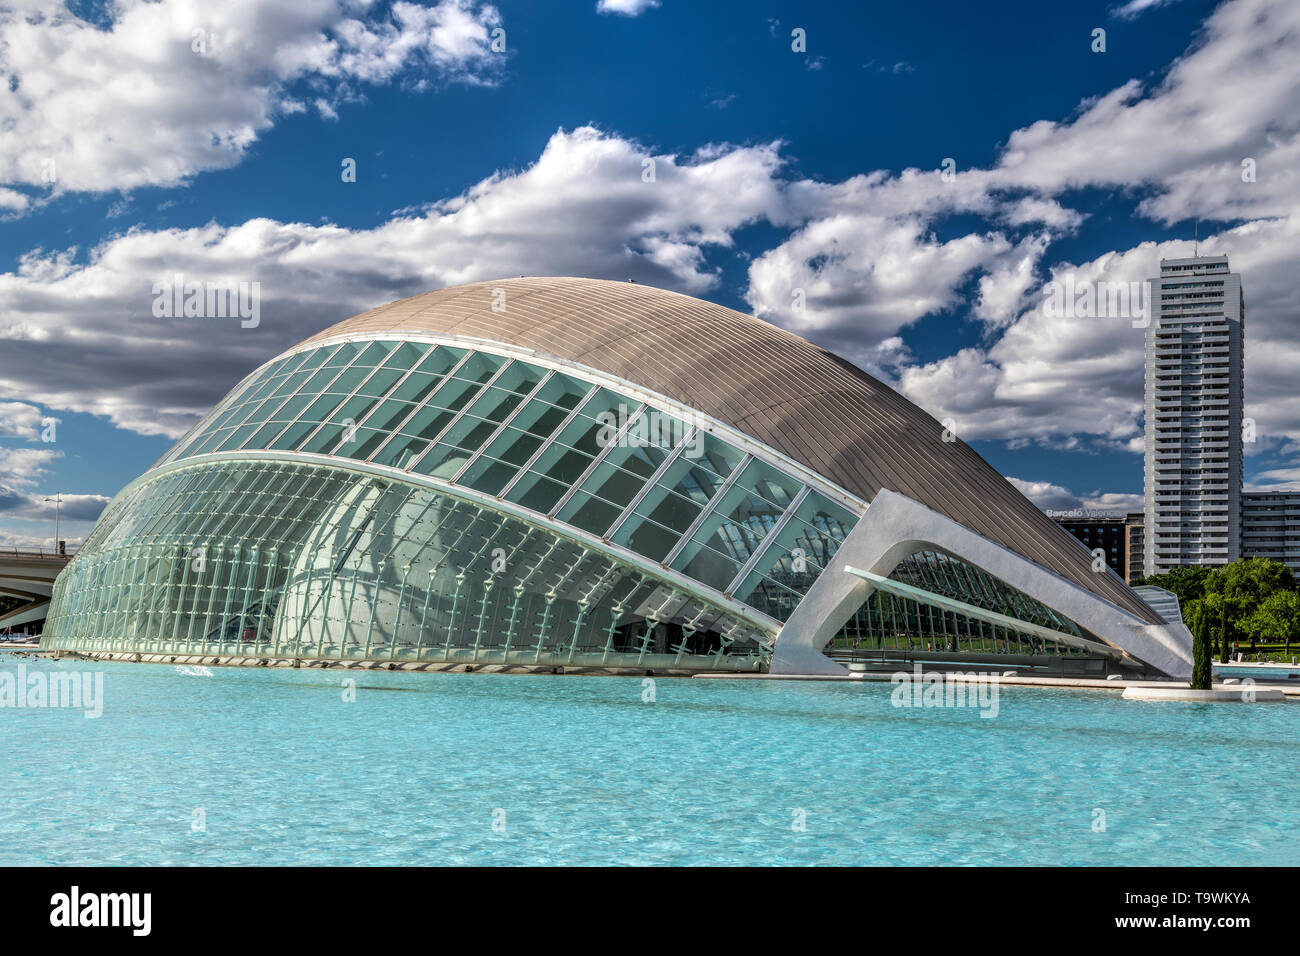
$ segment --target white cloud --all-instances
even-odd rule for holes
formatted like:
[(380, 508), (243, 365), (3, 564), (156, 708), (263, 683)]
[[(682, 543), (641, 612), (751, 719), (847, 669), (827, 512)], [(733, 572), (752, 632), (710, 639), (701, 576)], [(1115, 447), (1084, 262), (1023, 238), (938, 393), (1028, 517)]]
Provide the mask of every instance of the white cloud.
[(0, 480), (15, 488), (28, 488), (36, 484), (41, 477), (47, 474), (52, 463), (62, 456), (62, 452), (47, 448), (32, 448), (8, 446), (0, 446)]
[[(1209, 17), (1194, 48), (1174, 62), (1163, 80), (1150, 90), (1135, 79), (1084, 105), (1079, 115), (1068, 122), (1041, 121), (1012, 133), (995, 171), (997, 180), (1055, 194), (1068, 188), (1092, 185), (1126, 188), (1153, 187), (1156, 193), (1141, 205), (1142, 213), (1165, 223), (1201, 218), (1231, 219), (1275, 215), (1279, 205), (1293, 205), (1300, 187), (1300, 72), (1294, 66), (1300, 54), (1300, 5), (1288, 0), (1241, 0), (1220, 5)], [(1256, 161), (1256, 182), (1243, 182), (1242, 160)]]
[(597, 13), (608, 13), (622, 15), (630, 17), (635, 17), (648, 10), (658, 8), (661, 4), (661, 0), (599, 0), (596, 7)]
[[(1080, 228), (1084, 217), (1066, 205), (1081, 188), (1134, 190), (1141, 214), (1166, 224), (1197, 216), (1220, 221), (1248, 220), (1236, 228), (1203, 229), (1202, 253), (1226, 253), (1245, 279), (1247, 303), (1247, 410), (1267, 437), (1300, 436), (1294, 405), (1294, 374), (1300, 355), (1294, 322), (1300, 311), (1294, 256), (1300, 245), (1300, 70), (1300, 5), (1282, 0), (1241, 0), (1216, 9), (1193, 47), (1152, 87), (1135, 80), (1084, 104), (1070, 120), (1038, 122), (1014, 132), (991, 169), (955, 168), (956, 176), (912, 169), (896, 174), (875, 171), (838, 184), (790, 183), (786, 219), (800, 225), (788, 240), (753, 260), (748, 301), (755, 312), (855, 356), (863, 356), (913, 322), (963, 304), (974, 286), (971, 314), (984, 323), (984, 342), (919, 366), (905, 364), (896, 370), (901, 390), (940, 418), (953, 418), (962, 437), (1066, 448), (1092, 446), (1141, 452), (1142, 334), (1128, 319), (1052, 319), (1034, 302), (1046, 280), (1072, 272), (1081, 280), (1141, 282), (1157, 272), (1159, 257), (1191, 254), (1191, 242), (1141, 243), (1079, 264), (1051, 261), (1051, 242)], [(970, 214), (989, 224), (977, 232), (944, 230), (951, 218)], [(807, 295), (807, 313), (790, 309), (795, 288)], [(1254, 159), (1255, 182), (1243, 181), (1242, 159)]]
[(13, 212), (23, 212), (29, 205), (29, 198), (24, 194), (16, 190), (0, 187), (0, 210), (9, 210)]
[(1127, 0), (1129, 1), (1113, 11), (1114, 16), (1120, 19), (1132, 20), (1137, 18), (1147, 11), (1170, 5), (1179, 0)]
[[(1080, 436), (1091, 436), (1141, 455), (1144, 332), (1129, 318), (1078, 318), (1050, 315), (1039, 295), (988, 348), (970, 348), (925, 365), (909, 367), (900, 374), (900, 389), (933, 414), (956, 419), (958, 432), (966, 439), (1003, 439), (1017, 445), (1031, 442), (1054, 447), (1085, 444)], [(1295, 369), (1300, 366), (1300, 342), (1295, 333), (1296, 316), (1300, 314), (1300, 291), (1295, 282), (1294, 250), (1300, 247), (1300, 218), (1290, 216), (1242, 226), (1201, 240), (1201, 254), (1228, 254), (1232, 268), (1242, 273), (1246, 297), (1246, 415), (1255, 419), (1260, 436), (1300, 438), (1295, 399)], [(1160, 244), (1145, 243), (1127, 251), (1108, 253), (1077, 266), (1064, 262), (1050, 269), (1050, 279), (1061, 282), (1069, 273), (1077, 283), (1130, 283), (1148, 280), (1158, 269), (1159, 259), (1191, 255), (1192, 243), (1184, 240)]]
[[(26, 491), (4, 481), (4, 466), (0, 461), (0, 540), (6, 548), (36, 548), (53, 549), (55, 545), (55, 503), (45, 501), (46, 494)], [(104, 495), (64, 494), (58, 509), (58, 535), (73, 549), (79, 546), (110, 499)]]
[(1142, 494), (1104, 492), (1096, 491), (1079, 495), (1060, 485), (1045, 481), (1029, 481), (1011, 477), (1009, 481), (1043, 511), (1087, 511), (1091, 512), (1126, 513), (1142, 511), (1144, 500)]
[[(1012, 245), (1002, 234), (968, 235), (944, 242), (935, 238), (915, 219), (892, 220), (845, 209), (845, 213), (817, 219), (779, 246), (757, 258), (750, 268), (749, 302), (756, 315), (769, 318), (803, 335), (844, 330), (867, 345), (882, 341), (920, 317), (952, 308), (959, 303), (957, 288), (968, 275), (1008, 252)], [(802, 312), (794, 304), (800, 290), (805, 298)]]
[[(512, 275), (590, 275), (635, 280), (701, 294), (717, 283), (717, 273), (704, 260), (705, 247), (730, 247), (735, 230), (783, 208), (777, 146), (709, 147), (692, 156), (653, 155), (635, 143), (586, 127), (553, 135), (536, 163), (521, 171), (496, 173), (457, 196), (364, 230), (257, 219), (237, 225), (151, 231), (136, 228), (100, 244), (81, 262), (73, 250), (28, 253), (16, 273), (0, 274), (0, 339), (7, 358), (0, 370), (0, 395), (20, 396), (48, 407), (104, 415), (120, 427), (147, 434), (178, 435), (249, 369), (332, 322), (401, 296), (466, 282)], [(261, 325), (245, 330), (237, 319), (155, 318), (152, 285), (180, 273), (186, 281), (223, 283), (260, 282)], [(654, 181), (644, 181), (645, 160), (654, 160)]]
[(48, 422), (57, 426), (59, 419), (46, 417), (38, 407), (22, 402), (0, 402), (0, 438), (20, 438), (34, 441), (40, 439), (42, 427)]
[(1293, 466), (1266, 470), (1258, 474), (1255, 481), (1244, 483), (1244, 491), (1252, 492), (1300, 491), (1300, 466)]
[[(259, 219), (228, 227), (130, 232), (101, 244), (82, 262), (75, 250), (34, 251), (0, 281), (0, 335), (16, 361), (0, 373), (0, 393), (38, 399), (48, 407), (95, 412), (136, 430), (176, 434), (250, 366), (335, 319), (400, 295), (500, 275), (565, 273), (636, 279), (701, 295), (719, 281), (708, 250), (731, 247), (736, 230), (760, 220), (791, 231), (787, 239), (752, 260), (746, 295), (752, 311), (843, 352), (888, 379), (937, 416), (954, 419), (962, 438), (1140, 451), (1143, 335), (1126, 320), (1053, 319), (1036, 306), (1042, 282), (1067, 273), (1091, 280), (1140, 281), (1155, 273), (1160, 256), (1187, 255), (1190, 242), (1144, 243), (1077, 263), (1052, 261), (1052, 243), (1082, 226), (1072, 189), (1133, 189), (1143, 214), (1165, 223), (1196, 215), (1244, 224), (1204, 231), (1203, 252), (1227, 252), (1247, 283), (1248, 410), (1269, 440), (1300, 437), (1293, 406), (1300, 290), (1294, 279), (1294, 251), (1300, 244), (1300, 60), (1300, 5), (1279, 0), (1240, 0), (1215, 10), (1195, 46), (1151, 87), (1135, 80), (1082, 105), (1071, 119), (1035, 123), (1013, 133), (990, 169), (873, 171), (834, 184), (783, 178), (779, 144), (707, 147), (691, 157), (654, 156), (633, 142), (587, 128), (555, 135), (533, 167), (493, 174), (457, 197), (435, 202), (366, 231)], [(287, 49), (281, 74), (343, 77), (342, 84), (392, 76), (390, 66), (412, 57), (408, 39), (426, 34), (426, 20), (395, 13), (391, 24), (334, 30), (325, 41)], [(150, 284), (179, 270), (195, 280), (228, 277), (262, 281), (262, 328), (153, 319), (147, 312)], [(917, 365), (898, 333), (919, 319), (957, 309), (968, 296), (983, 338), (942, 358)], [(1240, 161), (1256, 160), (1256, 182), (1242, 182)], [(478, 48), (442, 41), (453, 58)], [(969, 215), (983, 222), (976, 230), (952, 226)], [(654, 160), (654, 182), (642, 181), (645, 160)], [(806, 311), (794, 311), (795, 290), (803, 290)], [(203, 375), (189, 380), (175, 370), (195, 368)]]
[[(0, 515), (7, 519), (51, 521), (55, 518), (55, 503), (44, 499), (52, 496), (40, 493), (29, 493), (0, 482)], [(58, 509), (59, 520), (78, 521), (92, 521), (96, 519), (110, 499), (102, 495), (62, 494)]]
[[(495, 6), (475, 0), (444, 0), (428, 8), (400, 0), (389, 9), (361, 0), (299, 0), (287, 5), (261, 0), (216, 4), (193, 0), (121, 0), (109, 7), (113, 20), (106, 30), (81, 19), (64, 6), (40, 5), (28, 11), (0, 11), (0, 73), (10, 80), (0, 91), (0, 183), (35, 187), (40, 192), (129, 190), (144, 185), (176, 185), (201, 171), (233, 167), (280, 115), (302, 109), (291, 90), (303, 83), (315, 91), (322, 113), (356, 94), (357, 85), (391, 82), (404, 68), (417, 69), (425, 80), (487, 82), (498, 75), (505, 58), (490, 51), (490, 30), (502, 22)], [(21, 202), (7, 189), (0, 193), (0, 208), (23, 208), (30, 197)]]
[[(750, 268), (748, 302), (754, 313), (832, 347), (860, 352), (869, 350), (921, 318), (961, 306), (966, 284), (978, 278), (977, 317), (1004, 325), (1035, 282), (1035, 268), (1052, 238), (1075, 229), (1082, 217), (1053, 200), (1027, 195), (1023, 189), (1008, 187), (987, 170), (906, 170), (894, 176), (879, 170), (832, 185), (803, 180), (788, 184), (783, 221), (803, 225), (781, 244), (756, 258)], [(997, 224), (983, 231), (940, 237), (940, 228), (946, 218), (967, 213)], [(806, 310), (800, 313), (793, 307), (798, 289), (804, 290)]]

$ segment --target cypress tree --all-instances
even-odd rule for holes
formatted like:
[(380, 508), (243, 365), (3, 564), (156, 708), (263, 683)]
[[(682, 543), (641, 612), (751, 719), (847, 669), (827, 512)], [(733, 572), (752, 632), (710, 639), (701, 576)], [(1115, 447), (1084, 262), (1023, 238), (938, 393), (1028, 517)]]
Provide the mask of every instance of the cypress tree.
[(1212, 688), (1211, 642), (1212, 638), (1209, 623), (1209, 615), (1204, 607), (1198, 607), (1194, 623), (1193, 670), (1190, 686), (1192, 690), (1208, 690)]

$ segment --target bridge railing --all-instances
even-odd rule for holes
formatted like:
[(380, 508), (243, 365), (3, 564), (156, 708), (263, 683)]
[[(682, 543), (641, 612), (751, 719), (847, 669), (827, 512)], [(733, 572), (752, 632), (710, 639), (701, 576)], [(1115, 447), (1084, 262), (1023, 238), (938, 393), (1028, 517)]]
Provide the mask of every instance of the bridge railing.
[(21, 548), (0, 546), (0, 559), (36, 559), (65, 560), (75, 556), (77, 549), (73, 547), (67, 548), (65, 553), (61, 554), (54, 548)]

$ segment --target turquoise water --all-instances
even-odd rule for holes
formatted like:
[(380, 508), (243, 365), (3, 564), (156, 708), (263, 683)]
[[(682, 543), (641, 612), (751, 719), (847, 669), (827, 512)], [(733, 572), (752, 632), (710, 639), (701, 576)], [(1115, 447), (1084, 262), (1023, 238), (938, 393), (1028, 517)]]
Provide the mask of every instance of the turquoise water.
[[(72, 709), (0, 709), (0, 864), (1295, 864), (1300, 826), (1300, 704), (1198, 705), (1122, 701), (1117, 694), (1001, 687), (998, 716), (987, 720), (977, 710), (892, 708), (889, 684), (659, 679), (647, 704), (641, 679), (231, 669), (195, 677), (161, 665), (62, 663), (25, 659), (29, 673), (102, 672), (104, 715), (93, 720)], [(0, 652), (0, 672), (15, 673), (18, 658)], [(344, 702), (344, 679), (356, 679), (355, 702)], [(1105, 811), (1105, 832), (1094, 831), (1095, 809)]]
[(1257, 681), (1266, 681), (1274, 683), (1300, 679), (1300, 668), (1293, 667), (1289, 668), (1252, 666), (1245, 664), (1214, 664), (1213, 669), (1216, 674), (1223, 678), (1251, 678)]

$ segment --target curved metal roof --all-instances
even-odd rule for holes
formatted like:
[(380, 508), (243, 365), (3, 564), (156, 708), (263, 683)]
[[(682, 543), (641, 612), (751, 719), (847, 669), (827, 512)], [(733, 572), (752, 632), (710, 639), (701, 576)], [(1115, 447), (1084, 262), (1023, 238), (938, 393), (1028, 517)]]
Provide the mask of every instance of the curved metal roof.
[[(1093, 573), (1090, 552), (1022, 495), (963, 441), (943, 441), (943, 425), (913, 403), (840, 357), (758, 318), (678, 293), (631, 283), (564, 277), (536, 277), (474, 283), (421, 294), (375, 308), (323, 330), (306, 343), (344, 334), (398, 333), (468, 336), (526, 348), (603, 371), (692, 407), (795, 459), (869, 502), (882, 487), (904, 494), (1134, 613), (1150, 623), (1160, 623), (1159, 616), (1113, 573)], [(493, 311), (496, 289), (504, 290), (504, 311)]]

